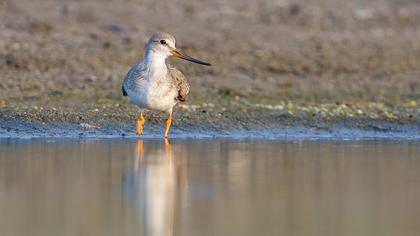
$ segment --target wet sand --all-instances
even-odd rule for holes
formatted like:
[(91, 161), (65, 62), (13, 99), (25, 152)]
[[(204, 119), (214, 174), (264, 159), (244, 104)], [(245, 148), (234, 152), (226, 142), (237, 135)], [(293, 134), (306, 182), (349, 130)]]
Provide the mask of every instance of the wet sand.
[[(183, 123), (175, 122), (171, 129), (169, 136), (170, 139), (261, 139), (271, 140), (273, 139), (282, 140), (390, 140), (420, 140), (420, 129), (418, 125), (399, 124), (374, 121), (358, 121), (351, 119), (347, 121), (336, 121), (333, 123), (312, 123), (307, 120), (285, 125), (278, 123), (272, 123), (266, 126), (260, 126), (253, 121), (247, 123), (233, 124), (228, 120), (211, 123), (207, 122), (199, 123)], [(111, 123), (105, 121), (103, 125), (84, 123), (76, 123), (50, 122), (46, 123), (15, 121), (3, 121), (0, 126), (0, 138), (19, 138), (28, 139), (35, 138), (95, 138), (130, 139), (134, 138), (149, 139), (163, 139), (163, 125), (155, 123), (149, 124), (145, 126), (145, 135), (137, 135), (135, 132), (135, 126), (124, 123)]]

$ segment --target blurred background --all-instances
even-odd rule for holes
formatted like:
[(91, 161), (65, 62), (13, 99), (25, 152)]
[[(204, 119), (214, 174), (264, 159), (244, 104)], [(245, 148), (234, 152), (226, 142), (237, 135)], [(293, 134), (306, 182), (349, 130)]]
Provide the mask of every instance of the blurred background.
[(121, 95), (121, 82), (131, 66), (142, 58), (144, 45), (154, 31), (166, 31), (177, 37), (177, 46), (195, 57), (210, 61), (214, 66), (206, 68), (178, 61), (169, 60), (184, 72), (192, 85), (192, 98), (188, 104), (236, 99), (245, 103), (282, 104), (290, 108), (290, 104), (346, 104), (360, 107), (363, 113), (363, 107), (375, 106), (418, 110), (420, 99), (420, 2), (413, 0), (274, 0), (257, 1), (237, 0), (232, 1), (212, 0), (201, 1), (183, 0), (172, 1), (98, 0), (80, 1), (36, 0), (0, 0), (0, 107), (13, 109), (36, 105), (42, 106), (79, 107), (111, 106), (117, 107), (128, 102)]
[[(156, 1), (152, 0), (0, 0), (0, 137), (23, 137), (22, 141), (0, 138), (0, 212), (9, 212), (0, 216), (1, 235), (102, 235), (140, 235), (154, 225), (173, 230), (174, 235), (269, 235), (321, 235), (419, 235), (420, 158), (420, 0), (199, 0)], [(170, 63), (180, 68), (191, 84), (191, 95), (186, 104), (179, 104), (174, 112), (174, 123), (169, 137), (178, 137), (171, 146), (160, 141), (163, 119), (154, 113), (146, 114), (146, 142), (129, 139), (135, 136), (136, 107), (122, 96), (121, 83), (130, 67), (143, 58), (144, 44), (154, 31), (165, 31), (176, 36), (178, 47), (190, 55), (213, 63), (211, 68), (169, 58)], [(73, 137), (69, 140), (26, 139), (32, 137)], [(335, 139), (347, 141), (302, 141), (306, 139)], [(256, 140), (261, 139), (292, 139), (290, 142)], [(347, 139), (372, 139), (384, 140), (351, 142)], [(95, 140), (105, 136), (116, 139)]]

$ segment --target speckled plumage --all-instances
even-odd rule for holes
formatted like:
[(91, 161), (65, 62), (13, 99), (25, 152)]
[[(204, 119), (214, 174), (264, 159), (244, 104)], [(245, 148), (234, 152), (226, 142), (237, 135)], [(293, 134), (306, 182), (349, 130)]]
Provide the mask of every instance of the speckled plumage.
[[(188, 82), (183, 74), (177, 68), (172, 66), (168, 64), (167, 67), (170, 75), (168, 75), (175, 85), (178, 90), (178, 95), (175, 99), (181, 102), (185, 102), (189, 93), (190, 86), (189, 86)], [(135, 88), (140, 80), (143, 80), (146, 76), (146, 72), (147, 74), (146, 68), (139, 63), (129, 70), (124, 80), (122, 88), (124, 96), (128, 96), (126, 88)]]
[[(124, 80), (123, 85), (123, 90), (138, 107), (143, 110), (171, 111), (171, 108), (178, 102), (185, 102), (189, 91), (189, 85), (184, 75), (179, 70), (174, 67), (168, 66), (166, 71), (160, 75), (153, 77), (149, 75), (153, 73), (140, 63), (139, 63), (130, 70)], [(153, 100), (166, 101), (167, 106), (156, 106)], [(170, 102), (172, 99), (173, 103)]]
[(190, 87), (184, 75), (177, 69), (168, 65), (171, 77), (175, 82), (177, 87), (178, 93), (177, 100), (181, 102), (185, 102), (189, 93)]

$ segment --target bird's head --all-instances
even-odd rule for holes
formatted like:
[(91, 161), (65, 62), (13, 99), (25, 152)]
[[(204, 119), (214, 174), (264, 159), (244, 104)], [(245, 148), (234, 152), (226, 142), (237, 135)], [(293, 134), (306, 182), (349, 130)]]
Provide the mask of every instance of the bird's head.
[(192, 62), (203, 65), (210, 66), (211, 64), (191, 57), (183, 53), (176, 48), (175, 43), (175, 37), (167, 33), (162, 32), (158, 32), (153, 34), (151, 38), (149, 40), (146, 46), (146, 53), (151, 52), (162, 55), (166, 58), (167, 57), (172, 56), (186, 60)]

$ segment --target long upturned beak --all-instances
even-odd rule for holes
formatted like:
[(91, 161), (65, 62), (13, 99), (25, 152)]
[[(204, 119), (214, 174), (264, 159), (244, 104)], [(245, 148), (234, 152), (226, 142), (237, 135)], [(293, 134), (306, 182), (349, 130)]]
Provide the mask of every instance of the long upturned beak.
[(201, 61), (197, 59), (191, 57), (185, 54), (181, 53), (178, 49), (175, 48), (171, 48), (171, 50), (172, 56), (186, 60), (192, 62), (203, 65), (210, 66), (211, 66), (211, 64), (207, 62)]

